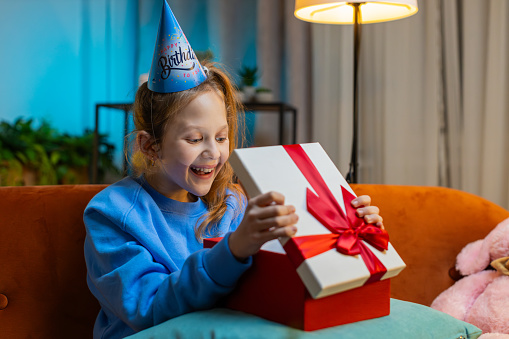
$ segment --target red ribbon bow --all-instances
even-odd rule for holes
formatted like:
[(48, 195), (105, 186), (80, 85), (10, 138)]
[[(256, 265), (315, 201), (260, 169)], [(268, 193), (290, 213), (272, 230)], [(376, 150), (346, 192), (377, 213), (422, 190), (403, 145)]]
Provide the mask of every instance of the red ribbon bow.
[(341, 187), (345, 206), (346, 216), (313, 163), (300, 145), (285, 145), (285, 149), (317, 194), (316, 196), (308, 187), (307, 192), (307, 209), (320, 223), (330, 230), (331, 234), (311, 236), (293, 237), (286, 243), (284, 247), (291, 261), (297, 267), (305, 260), (334, 248), (339, 252), (346, 255), (356, 255), (360, 254), (371, 275), (366, 283), (380, 280), (387, 271), (385, 267), (367, 246), (364, 241), (381, 251), (387, 250), (389, 239), (388, 233), (376, 225), (366, 224), (363, 219), (356, 215), (356, 210), (352, 207), (351, 202), (356, 197), (343, 187)]

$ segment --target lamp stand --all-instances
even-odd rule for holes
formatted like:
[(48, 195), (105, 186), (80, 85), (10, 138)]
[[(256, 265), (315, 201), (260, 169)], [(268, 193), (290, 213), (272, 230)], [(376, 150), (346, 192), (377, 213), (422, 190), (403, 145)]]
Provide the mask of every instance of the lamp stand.
[(354, 8), (354, 68), (353, 75), (354, 79), (353, 84), (353, 133), (351, 157), (349, 171), (346, 177), (346, 181), (349, 183), (358, 183), (358, 131), (359, 127), (358, 116), (358, 69), (360, 49), (361, 31), (361, 14), (360, 7), (363, 3), (347, 3)]

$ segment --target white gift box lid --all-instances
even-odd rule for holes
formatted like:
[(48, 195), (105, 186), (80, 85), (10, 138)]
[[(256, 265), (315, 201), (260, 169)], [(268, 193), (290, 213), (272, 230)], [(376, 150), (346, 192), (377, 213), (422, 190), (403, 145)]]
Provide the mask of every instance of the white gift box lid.
[[(285, 204), (294, 205), (299, 218), (297, 225), (298, 231), (294, 237), (325, 234), (332, 233), (307, 211), (306, 196), (306, 187), (314, 192), (313, 188), (283, 146), (269, 146), (234, 150), (229, 160), (234, 170), (246, 192), (251, 197), (270, 191), (275, 191), (281, 193), (285, 196)], [(314, 298), (319, 298), (338, 293), (364, 285), (371, 275), (360, 255), (349, 256), (339, 253), (336, 249), (332, 249), (305, 260), (296, 268), (299, 275), (310, 294)], [(355, 196), (353, 191), (319, 143), (310, 143), (300, 145), (314, 165), (343, 210), (345, 210), (342, 191), (343, 187)], [(387, 279), (395, 276), (401, 272), (406, 266), (390, 242), (386, 251), (380, 251), (365, 242), (367, 246), (383, 264), (388, 269), (381, 279)], [(281, 246), (269, 241), (262, 249), (281, 253)], [(283, 246), (290, 238), (280, 238), (279, 240)]]

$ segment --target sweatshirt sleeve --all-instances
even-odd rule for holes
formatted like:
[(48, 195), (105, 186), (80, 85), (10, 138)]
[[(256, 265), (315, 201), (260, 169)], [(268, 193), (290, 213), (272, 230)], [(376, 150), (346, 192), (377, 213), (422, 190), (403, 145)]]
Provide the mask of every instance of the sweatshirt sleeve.
[(251, 259), (246, 262), (238, 262), (230, 252), (228, 245), (229, 233), (212, 249), (199, 250), (188, 257), (180, 270), (171, 271), (171, 269), (156, 261), (150, 251), (139, 243), (132, 235), (122, 230), (118, 223), (93, 209), (88, 209), (84, 216), (87, 233), (85, 244), (85, 257), (88, 271), (87, 282), (91, 291), (99, 301), (106, 314), (110, 313), (137, 331), (153, 326), (174, 317), (196, 310), (210, 308), (222, 297), (232, 291), (238, 279), (251, 265)]

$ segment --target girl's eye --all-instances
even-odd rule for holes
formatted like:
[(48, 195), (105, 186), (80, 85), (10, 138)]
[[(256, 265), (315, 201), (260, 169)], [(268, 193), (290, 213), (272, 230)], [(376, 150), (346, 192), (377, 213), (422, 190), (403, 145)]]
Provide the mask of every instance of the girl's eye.
[(216, 138), (216, 141), (220, 143), (222, 143), (226, 141), (228, 139), (225, 137), (220, 137)]
[(203, 139), (199, 138), (201, 139), (188, 139), (188, 142), (193, 143), (197, 143), (201, 141)]

